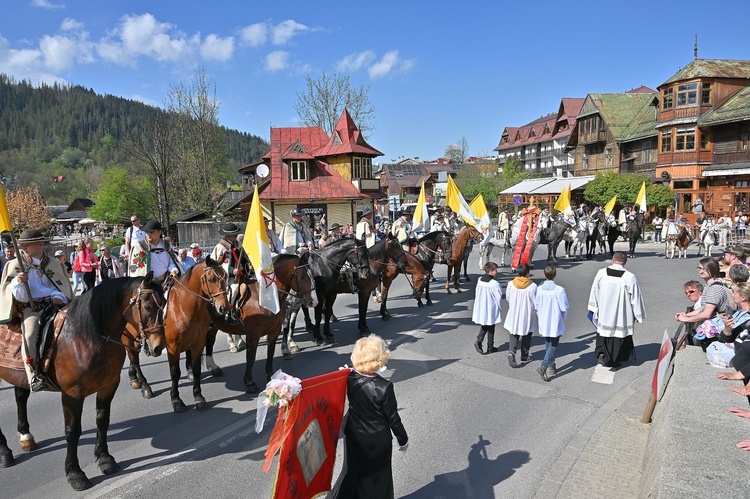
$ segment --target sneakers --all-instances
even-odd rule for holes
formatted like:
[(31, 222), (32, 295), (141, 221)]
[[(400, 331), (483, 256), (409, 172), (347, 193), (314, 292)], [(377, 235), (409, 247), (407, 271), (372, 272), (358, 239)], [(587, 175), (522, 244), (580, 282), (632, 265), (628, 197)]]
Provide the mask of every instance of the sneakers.
[(527, 363), (531, 361), (531, 357), (530, 353), (527, 357), (521, 356), (520, 361), (521, 364), (523, 364)]
[(536, 371), (541, 377), (544, 381), (549, 381), (549, 378), (547, 374), (547, 369), (543, 367), (540, 367), (536, 369)]
[(495, 353), (499, 351), (499, 349), (493, 346), (494, 347), (490, 347), (488, 353)]
[(557, 374), (556, 367), (553, 363), (552, 365), (551, 365), (547, 368), (547, 372), (548, 376), (554, 376)]
[(508, 359), (509, 365), (513, 368), (519, 367), (518, 366), (518, 365), (515, 358), (515, 354), (513, 353), (509, 353), (508, 355)]
[(476, 350), (479, 354), (484, 354), (483, 348), (482, 347), (482, 343), (478, 341), (474, 341), (474, 346)]
[(32, 379), (30, 383), (30, 388), (31, 392), (36, 392), (44, 390), (47, 386), (46, 381), (41, 377), (35, 375)]

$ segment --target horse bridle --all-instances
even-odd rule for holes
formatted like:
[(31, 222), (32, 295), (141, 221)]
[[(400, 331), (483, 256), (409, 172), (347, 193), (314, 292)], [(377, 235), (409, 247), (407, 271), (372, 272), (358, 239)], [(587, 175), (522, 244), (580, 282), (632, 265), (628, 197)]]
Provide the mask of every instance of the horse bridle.
[[(108, 336), (102, 336), (105, 342), (115, 343), (125, 348), (136, 352), (140, 352), (142, 348), (143, 342), (148, 335), (163, 327), (163, 317), (160, 325), (158, 318), (164, 309), (164, 305), (160, 306), (156, 297), (155, 290), (151, 288), (145, 289), (140, 284), (134, 297), (131, 297), (128, 305), (122, 313), (124, 318), (126, 313), (131, 307), (135, 306), (135, 313), (139, 328), (137, 336), (134, 336), (124, 329), (122, 334), (132, 341), (136, 346), (131, 346), (115, 340)], [(141, 311), (142, 295), (147, 295), (155, 304), (158, 308), (156, 325), (151, 326), (145, 326), (143, 320), (143, 315)]]
[[(180, 279), (175, 279), (175, 282), (180, 285), (189, 293), (210, 304), (215, 310), (216, 306), (215, 298), (223, 294), (228, 301), (228, 296), (227, 275), (220, 276), (215, 268), (210, 266), (205, 266), (201, 278), (201, 290), (202, 294), (197, 293), (188, 288)], [(207, 273), (209, 270), (213, 272), (214, 276), (219, 279), (220, 285), (225, 290), (211, 293), (208, 284), (207, 277)]]
[(292, 293), (301, 296), (308, 293), (311, 293), (316, 290), (315, 282), (314, 277), (309, 269), (310, 263), (301, 265), (296, 265), (293, 270), (293, 278), (297, 284), (297, 287), (301, 287), (300, 284), (299, 277), (297, 274), (297, 270), (304, 269), (308, 275), (311, 282), (311, 285), (310, 289), (303, 291), (296, 291), (292, 289), (290, 291), (280, 290), (279, 291), (288, 295)]

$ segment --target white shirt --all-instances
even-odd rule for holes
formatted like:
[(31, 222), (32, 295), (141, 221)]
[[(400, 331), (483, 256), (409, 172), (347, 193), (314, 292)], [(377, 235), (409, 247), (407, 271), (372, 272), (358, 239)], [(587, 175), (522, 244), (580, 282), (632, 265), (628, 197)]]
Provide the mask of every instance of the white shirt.
[(501, 312), (502, 314), (502, 289), (500, 284), (492, 278), (485, 280), (488, 275), (480, 277), (477, 285), (472, 317), (472, 322), (481, 325), (492, 325), (502, 322)]
[(160, 241), (157, 246), (151, 246), (150, 249), (151, 254), (150, 267), (153, 272), (154, 277), (159, 278), (167, 272), (177, 271), (177, 267), (164, 247), (163, 241)]
[(562, 336), (565, 330), (564, 320), (566, 318), (569, 305), (565, 289), (551, 281), (547, 281), (538, 287), (536, 293), (535, 304), (538, 320), (538, 331), (541, 336), (546, 337), (557, 337)]
[[(59, 290), (55, 287), (39, 266), (42, 260), (36, 258), (32, 258), (32, 266), (27, 268), (28, 280), (27, 282), (33, 299), (39, 299), (49, 297), (53, 299), (58, 298), (64, 303), (67, 303), (67, 297)], [(11, 291), (15, 299), (20, 302), (26, 303), (30, 302), (26, 287), (23, 283), (18, 282), (17, 276), (11, 280)]]
[(506, 296), (509, 307), (507, 315), (505, 320), (504, 327), (510, 334), (519, 335), (526, 335), (535, 331), (536, 327), (535, 301), (537, 286), (533, 282), (526, 288), (520, 289), (515, 286), (514, 281), (510, 281), (507, 286), (506, 291)]
[(146, 233), (139, 227), (133, 225), (127, 229), (125, 233), (125, 239), (130, 239), (131, 248), (135, 241), (141, 242), (146, 238)]

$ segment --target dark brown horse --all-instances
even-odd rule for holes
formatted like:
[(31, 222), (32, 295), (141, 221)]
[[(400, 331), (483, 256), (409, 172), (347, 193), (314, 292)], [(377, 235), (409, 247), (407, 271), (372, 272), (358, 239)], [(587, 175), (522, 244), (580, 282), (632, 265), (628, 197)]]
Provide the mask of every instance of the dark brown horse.
[(451, 256), (448, 260), (448, 267), (445, 288), (448, 294), (451, 294), (450, 287), (451, 274), (453, 273), (454, 288), (457, 292), (461, 292), (459, 285), (459, 277), (461, 265), (466, 256), (466, 250), (470, 240), (478, 241), (482, 239), (482, 235), (475, 227), (466, 225), (452, 241), (452, 252)]
[[(193, 393), (196, 410), (203, 410), (207, 408), (207, 403), (201, 392), (200, 381), (200, 360), (214, 311), (222, 316), (230, 307), (227, 294), (227, 274), (219, 262), (209, 258), (192, 267), (176, 281), (169, 293), (166, 317), (164, 322), (171, 382), (170, 398), (174, 412), (185, 412), (187, 408), (179, 396), (178, 383), (181, 376), (179, 362), (181, 352), (193, 352), (191, 370), (193, 374)], [(131, 387), (135, 389), (140, 388), (144, 398), (152, 397), (153, 393), (142, 372), (137, 354), (129, 350)]]
[[(88, 489), (91, 483), (80, 467), (77, 452), (81, 431), (81, 419), (84, 399), (96, 392), (96, 416), (97, 434), (94, 452), (100, 470), (106, 475), (119, 471), (119, 466), (108, 450), (107, 435), (110, 419), (111, 404), (118, 386), (127, 348), (143, 349), (148, 355), (159, 356), (166, 343), (162, 324), (163, 292), (150, 273), (144, 278), (122, 278), (106, 280), (71, 302), (61, 331), (57, 340), (48, 373), (51, 383), (61, 390), (67, 449), (65, 471), (69, 484), (77, 491)], [(27, 402), (30, 394), (26, 373), (20, 360), (13, 367), (6, 356), (0, 359), (0, 378), (15, 386), (15, 394), (18, 410), (18, 429), (23, 450), (28, 451), (36, 449), (37, 445), (29, 430), (27, 415)], [(0, 350), (14, 353), (21, 340), (20, 319), (8, 326), (0, 325), (0, 337), (11, 338)], [(13, 466), (14, 460), (5, 438), (0, 431), (0, 467)], [(137, 332), (135, 338), (126, 331), (126, 324), (132, 325)]]
[(389, 320), (391, 316), (387, 309), (387, 303), (388, 293), (391, 285), (395, 279), (400, 274), (404, 274), (409, 282), (413, 292), (413, 296), (417, 301), (419, 307), (423, 306), (421, 299), (423, 292), (428, 286), (431, 274), (422, 264), (416, 256), (402, 250), (402, 254), (396, 259), (390, 259), (383, 268), (381, 277), (382, 288), (380, 314), (383, 320)]
[(214, 326), (210, 329), (206, 346), (206, 367), (215, 372), (222, 372), (214, 362), (212, 352), (218, 329), (228, 334), (247, 336), (246, 363), (244, 382), (246, 393), (256, 393), (261, 390), (251, 377), (259, 342), (263, 336), (267, 339), (267, 354), (265, 370), (268, 380), (273, 375), (273, 360), (276, 344), (285, 315), (286, 299), (292, 290), (301, 297), (305, 307), (315, 307), (318, 301), (314, 279), (309, 267), (310, 252), (305, 252), (301, 256), (291, 255), (280, 255), (273, 261), (279, 295), (280, 311), (274, 314), (259, 305), (259, 281), (250, 285), (250, 297), (242, 306), (240, 310), (242, 325), (230, 325), (225, 322), (223, 316), (214, 318)]

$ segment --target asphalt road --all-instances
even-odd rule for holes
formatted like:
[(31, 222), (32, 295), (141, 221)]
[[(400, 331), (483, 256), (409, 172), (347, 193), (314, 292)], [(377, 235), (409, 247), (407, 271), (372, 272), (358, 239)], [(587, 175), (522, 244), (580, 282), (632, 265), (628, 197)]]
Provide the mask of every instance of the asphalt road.
[[(472, 345), (478, 328), (470, 322), (474, 284), (479, 274), (476, 251), (468, 265), (472, 282), (464, 285), (464, 293), (448, 295), (433, 284), (433, 307), (417, 308), (404, 278), (398, 278), (388, 303), (394, 319), (382, 323), (371, 303), (367, 325), (390, 342), (393, 353), (386, 375), (394, 382), (400, 413), (412, 443), (406, 455), (393, 451), (394, 479), (397, 498), (450, 498), (533, 497), (549, 470), (566, 457), (566, 447), (585, 424), (633, 383), (649, 383), (664, 328), (674, 329), (673, 315), (687, 306), (681, 283), (697, 277), (694, 249), (689, 260), (669, 261), (656, 254), (658, 246), (646, 244), (639, 247), (639, 257), (627, 263), (642, 285), (648, 317), (645, 323), (636, 327), (635, 341), (638, 361), (612, 372), (597, 372), (593, 355), (594, 329), (585, 316), (589, 288), (596, 271), (607, 264), (602, 255), (595, 261), (578, 262), (561, 259), (557, 282), (566, 287), (571, 305), (566, 332), (558, 349), (558, 376), (544, 383), (535, 371), (543, 355), (543, 341), (534, 337), (531, 363), (514, 370), (507, 363), (507, 333), (499, 327), (495, 341), (500, 353), (479, 356)], [(114, 401), (109, 436), (110, 450), (123, 469), (115, 475), (102, 477), (94, 463), (94, 400), (86, 400), (79, 458), (94, 487), (83, 493), (74, 493), (64, 477), (65, 442), (59, 396), (47, 393), (33, 394), (29, 402), (31, 426), (41, 449), (22, 454), (13, 430), (16, 419), (12, 386), (0, 385), (0, 423), (16, 456), (16, 467), (0, 470), (2, 497), (120, 497), (270, 497), (275, 473), (263, 474), (260, 469), (276, 411), (269, 411), (266, 428), (260, 436), (254, 433), (256, 398), (242, 392), (243, 354), (229, 354), (224, 336), (219, 336), (215, 360), (224, 368), (225, 376), (218, 379), (204, 373), (203, 392), (211, 407), (204, 412), (194, 411), (188, 381), (182, 382), (181, 395), (190, 408), (186, 414), (173, 414), (169, 400), (169, 377), (166, 357), (141, 360), (156, 396), (147, 401), (127, 385), (126, 371)], [(341, 322), (332, 325), (339, 342), (334, 346), (317, 347), (299, 327), (297, 337), (303, 351), (291, 361), (282, 361), (278, 347), (273, 367), (302, 378), (328, 372), (348, 363), (353, 343), (357, 340), (354, 296), (339, 296), (335, 310)], [(541, 283), (546, 252), (542, 247), (537, 253), (532, 278)], [(254, 377), (260, 385), (264, 380), (264, 360), (255, 364)], [(498, 274), (504, 288), (511, 276), (507, 267)], [(440, 288), (444, 282), (445, 266), (436, 266)], [(265, 357), (265, 343), (261, 343), (258, 359)], [(340, 440), (337, 473), (341, 464), (342, 440)]]

